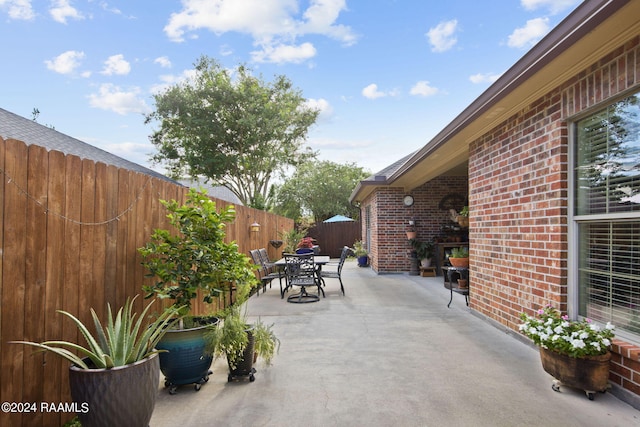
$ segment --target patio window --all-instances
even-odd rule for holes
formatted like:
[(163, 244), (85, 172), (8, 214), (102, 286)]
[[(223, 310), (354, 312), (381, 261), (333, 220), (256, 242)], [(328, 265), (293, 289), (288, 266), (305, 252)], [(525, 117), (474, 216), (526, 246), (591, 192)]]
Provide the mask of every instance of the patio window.
[(640, 105), (640, 94), (634, 94), (576, 122), (574, 136), (574, 220), (577, 226), (578, 252), (577, 262), (578, 274), (578, 314), (602, 322), (612, 321), (619, 330), (640, 336)]

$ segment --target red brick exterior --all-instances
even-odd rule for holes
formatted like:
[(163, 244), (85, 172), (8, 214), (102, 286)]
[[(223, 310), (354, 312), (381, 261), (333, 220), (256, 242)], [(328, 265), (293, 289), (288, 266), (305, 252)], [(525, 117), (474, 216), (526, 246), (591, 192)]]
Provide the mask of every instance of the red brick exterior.
[[(470, 263), (472, 290), (471, 308), (517, 331), (520, 313), (551, 303), (566, 312), (567, 306), (567, 276), (572, 273), (567, 270), (569, 205), (568, 196), (569, 152), (568, 119), (593, 107), (603, 106), (614, 97), (619, 97), (629, 90), (640, 88), (640, 37), (635, 37), (633, 41), (612, 52), (596, 64), (536, 101), (469, 146)], [(633, 393), (640, 394), (640, 348), (618, 340), (614, 347), (611, 380)]]
[[(470, 225), (469, 231), (470, 259), (471, 308), (517, 332), (520, 312), (530, 312), (550, 302), (566, 313), (568, 304), (568, 272), (569, 170), (569, 142), (568, 125), (572, 117), (591, 108), (596, 109), (629, 92), (640, 90), (640, 36), (636, 36), (632, 41), (610, 53), (588, 69), (564, 83), (469, 145), (469, 180), (452, 177), (440, 177), (411, 192), (415, 199), (414, 207), (404, 207), (402, 203), (403, 191), (397, 188), (380, 187), (362, 204), (363, 220), (363, 236), (367, 236), (365, 210), (370, 210), (370, 225), (372, 268), (378, 272), (400, 272), (409, 270), (409, 246), (404, 232), (409, 218), (416, 218), (419, 239), (432, 237), (438, 234), (442, 223), (447, 221), (448, 212), (438, 210), (438, 203), (446, 193), (469, 193)], [(617, 339), (614, 345), (610, 380), (629, 391), (640, 396), (640, 347)]]
[[(367, 223), (366, 214), (368, 206), (371, 212), (370, 223), (370, 232), (371, 240), (369, 248), (372, 268), (379, 273), (409, 272), (410, 267), (410, 252), (411, 248), (406, 235), (409, 219), (415, 219), (418, 240), (431, 240), (440, 234), (442, 225), (449, 222), (449, 212), (439, 209), (439, 202), (447, 194), (457, 194), (466, 199), (468, 191), (468, 177), (442, 176), (432, 180), (408, 193), (403, 192), (402, 188), (382, 187), (376, 190), (362, 205), (361, 210), (363, 217), (363, 236), (367, 236)], [(407, 194), (414, 196), (414, 205), (410, 207), (403, 206), (403, 197)]]

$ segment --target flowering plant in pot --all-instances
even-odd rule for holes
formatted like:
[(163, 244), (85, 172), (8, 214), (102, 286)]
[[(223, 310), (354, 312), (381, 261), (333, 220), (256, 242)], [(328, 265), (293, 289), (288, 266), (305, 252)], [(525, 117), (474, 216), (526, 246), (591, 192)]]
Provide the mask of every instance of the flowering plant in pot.
[(155, 406), (160, 371), (159, 366), (157, 344), (171, 325), (178, 321), (178, 308), (170, 308), (165, 310), (149, 324), (147, 314), (153, 302), (146, 306), (140, 316), (133, 312), (133, 298), (128, 300), (114, 315), (108, 303), (106, 323), (101, 322), (93, 308), (90, 309), (95, 331), (95, 334), (74, 315), (65, 311), (57, 310), (72, 320), (86, 341), (86, 346), (66, 341), (46, 341), (41, 343), (26, 341), (14, 341), (10, 342), (34, 346), (40, 351), (47, 351), (62, 357), (70, 362), (69, 376), (71, 395), (77, 406), (79, 421), (86, 426), (112, 426), (116, 425), (147, 426)]
[(173, 300), (173, 307), (179, 307), (185, 317), (178, 327), (169, 331), (158, 346), (169, 351), (160, 355), (161, 369), (166, 379), (165, 383), (171, 394), (175, 393), (178, 385), (195, 384), (196, 391), (208, 380), (209, 370), (213, 358), (205, 355), (205, 329), (217, 323), (219, 319), (213, 316), (192, 316), (191, 311), (193, 301), (200, 295), (204, 303), (212, 303), (219, 295), (226, 296), (233, 288), (236, 300), (244, 300), (257, 283), (253, 265), (247, 256), (240, 253), (235, 242), (226, 243), (226, 226), (235, 219), (235, 211), (232, 205), (217, 210), (215, 202), (203, 193), (191, 189), (184, 204), (180, 205), (176, 200), (160, 202), (170, 211), (167, 216), (175, 231), (160, 229), (154, 231), (151, 242), (139, 249), (144, 258), (143, 264), (149, 271), (148, 277), (157, 278), (155, 284), (142, 286), (148, 297), (155, 296)]
[(604, 391), (607, 387), (609, 368), (610, 353), (609, 349), (614, 335), (614, 326), (609, 322), (603, 327), (586, 318), (581, 320), (571, 321), (567, 315), (563, 315), (550, 304), (536, 311), (535, 317), (522, 313), (520, 317), (523, 323), (519, 326), (520, 332), (531, 339), (541, 350), (541, 359), (545, 370), (557, 379), (553, 386), (554, 390), (559, 391), (559, 381), (571, 386), (584, 389), (589, 399), (593, 399), (593, 391)]

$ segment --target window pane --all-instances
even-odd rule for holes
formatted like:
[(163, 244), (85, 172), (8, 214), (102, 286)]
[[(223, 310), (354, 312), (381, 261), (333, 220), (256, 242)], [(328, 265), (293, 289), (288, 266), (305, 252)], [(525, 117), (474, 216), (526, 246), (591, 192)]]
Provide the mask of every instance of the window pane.
[(582, 215), (621, 212), (640, 211), (640, 109), (638, 105), (638, 95), (634, 95), (576, 123), (576, 163), (575, 174), (576, 187), (575, 214)]
[(640, 221), (618, 222), (601, 221), (588, 223), (579, 225), (580, 257), (579, 263), (580, 303), (579, 314), (604, 323), (611, 320), (618, 328), (640, 333), (640, 258)]

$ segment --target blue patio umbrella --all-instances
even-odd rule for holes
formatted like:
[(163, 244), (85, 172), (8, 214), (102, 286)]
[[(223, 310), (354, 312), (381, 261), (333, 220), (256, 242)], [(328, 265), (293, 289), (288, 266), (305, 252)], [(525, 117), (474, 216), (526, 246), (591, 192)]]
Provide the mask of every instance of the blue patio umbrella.
[(323, 223), (341, 222), (345, 222), (354, 221), (354, 220), (345, 216), (341, 215), (336, 215), (332, 217), (322, 222), (325, 222)]

